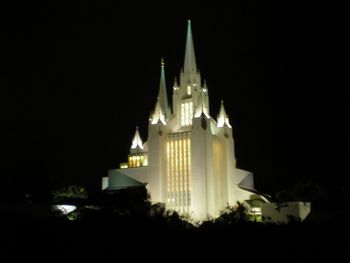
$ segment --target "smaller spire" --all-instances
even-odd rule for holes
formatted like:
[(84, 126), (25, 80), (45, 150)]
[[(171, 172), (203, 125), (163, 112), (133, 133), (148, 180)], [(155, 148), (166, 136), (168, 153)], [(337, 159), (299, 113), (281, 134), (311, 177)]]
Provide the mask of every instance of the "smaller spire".
[(134, 137), (132, 141), (131, 150), (143, 150), (143, 145), (142, 140), (139, 133), (138, 126), (136, 126), (136, 129)]
[(217, 118), (217, 127), (222, 127), (226, 126), (230, 128), (232, 128), (231, 124), (230, 126), (228, 115), (227, 115), (224, 107), (224, 103), (222, 99), (221, 102), (220, 110), (219, 114)]
[(203, 116), (201, 115), (205, 115), (206, 118), (210, 118), (208, 110), (205, 104), (204, 92), (201, 92), (199, 98), (198, 97), (198, 102), (196, 112), (194, 117), (197, 118)]
[(151, 124), (155, 124), (162, 123), (163, 125), (167, 125), (166, 124), (165, 116), (163, 112), (159, 101), (159, 97), (157, 98), (157, 102), (156, 104), (154, 113), (152, 114), (151, 123)]
[(176, 77), (175, 77), (173, 86), (173, 90), (178, 90), (179, 89), (179, 85)]
[(203, 84), (203, 88), (202, 88), (204, 92), (207, 92), (208, 90), (206, 82), (206, 79), (204, 79)]
[(169, 106), (166, 89), (165, 72), (164, 66), (165, 66), (164, 58), (161, 58), (161, 65), (160, 80), (158, 98), (158, 102), (161, 108), (162, 113), (164, 114), (166, 119), (170, 116), (170, 111)]

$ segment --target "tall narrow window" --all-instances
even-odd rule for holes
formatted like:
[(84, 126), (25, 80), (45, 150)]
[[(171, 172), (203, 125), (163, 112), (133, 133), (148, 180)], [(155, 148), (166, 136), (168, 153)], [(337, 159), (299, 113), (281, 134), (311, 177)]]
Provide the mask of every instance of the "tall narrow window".
[(169, 134), (167, 140), (167, 200), (166, 205), (168, 209), (175, 210), (181, 213), (188, 214), (191, 209), (191, 189), (190, 185), (191, 179), (191, 165), (190, 134), (186, 132), (185, 133)]
[(181, 104), (181, 125), (183, 126), (187, 126), (192, 125), (193, 111), (193, 103), (192, 101), (188, 101)]
[(191, 95), (191, 87), (189, 84), (187, 87), (187, 95)]

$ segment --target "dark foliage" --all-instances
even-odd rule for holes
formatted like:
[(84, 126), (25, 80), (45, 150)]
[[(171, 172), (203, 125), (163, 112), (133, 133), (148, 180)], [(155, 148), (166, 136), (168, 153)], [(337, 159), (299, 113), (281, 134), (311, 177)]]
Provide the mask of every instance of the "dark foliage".
[[(14, 214), (0, 217), (0, 224), (2, 231), (1, 240), (4, 244), (3, 248), (13, 256), (18, 255), (13, 252), (19, 249), (26, 251), (26, 255), (38, 256), (38, 251), (44, 251), (63, 258), (75, 256), (81, 259), (88, 259), (92, 256), (97, 256), (104, 259), (119, 259), (125, 257), (143, 257), (182, 250), (204, 259), (210, 251), (222, 251), (216, 256), (220, 258), (234, 256), (234, 250), (246, 253), (252, 250), (256, 252), (284, 250), (294, 250), (296, 257), (298, 251), (310, 252), (311, 246), (319, 249), (321, 254), (326, 252), (323, 236), (330, 235), (335, 238), (336, 233), (341, 233), (346, 226), (345, 222), (338, 218), (318, 224), (293, 220), (287, 225), (264, 224), (251, 221), (245, 207), (238, 203), (236, 207), (227, 207), (218, 218), (206, 221), (199, 225), (192, 225), (185, 218), (174, 212), (166, 212), (161, 204), (151, 205), (146, 191), (143, 187), (126, 189), (115, 192), (105, 192), (89, 197), (90, 205), (84, 204), (79, 204), (74, 218), (54, 213), (45, 217), (35, 217), (30, 214)], [(345, 243), (340, 243), (338, 249), (340, 253)], [(336, 244), (338, 239), (332, 239)]]

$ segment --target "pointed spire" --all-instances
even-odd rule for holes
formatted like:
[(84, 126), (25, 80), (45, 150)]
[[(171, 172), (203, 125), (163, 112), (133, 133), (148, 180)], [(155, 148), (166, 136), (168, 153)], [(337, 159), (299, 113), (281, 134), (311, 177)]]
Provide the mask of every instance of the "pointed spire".
[(218, 114), (223, 114), (226, 118), (226, 112), (224, 106), (224, 101), (221, 99), (220, 113)]
[(179, 87), (179, 84), (177, 78), (175, 77), (174, 81), (174, 85), (175, 87)]
[(152, 116), (151, 120), (151, 124), (156, 124), (161, 123), (165, 125), (166, 125), (165, 116), (161, 108), (159, 98), (158, 96), (156, 106), (155, 105), (155, 110)]
[(160, 82), (158, 98), (159, 103), (162, 111), (166, 118), (168, 118), (170, 113), (170, 112), (167, 95), (166, 88), (165, 73), (164, 68), (165, 64), (164, 62), (164, 58), (162, 58), (161, 61), (161, 67)]
[(134, 137), (132, 141), (131, 149), (133, 150), (137, 149), (135, 150), (143, 150), (143, 145), (142, 140), (139, 133), (138, 126), (136, 126), (136, 129)]
[(207, 84), (206, 85), (206, 81), (205, 79), (204, 79), (203, 83), (204, 81), (203, 86), (203, 91), (206, 92), (208, 91)]
[(217, 118), (217, 127), (222, 127), (226, 125), (227, 127), (232, 128), (229, 122), (229, 120), (228, 115), (227, 115), (224, 107), (224, 103), (222, 99), (221, 101), (221, 105), (219, 114)]
[(184, 69), (184, 73), (197, 73), (197, 69), (195, 57), (194, 47), (192, 33), (191, 24), (191, 20), (188, 20), (187, 33), (186, 47), (185, 56)]
[(197, 118), (200, 117), (204, 115), (206, 118), (210, 118), (208, 110), (205, 104), (204, 92), (202, 90), (198, 99), (197, 106), (195, 116), (193, 117)]

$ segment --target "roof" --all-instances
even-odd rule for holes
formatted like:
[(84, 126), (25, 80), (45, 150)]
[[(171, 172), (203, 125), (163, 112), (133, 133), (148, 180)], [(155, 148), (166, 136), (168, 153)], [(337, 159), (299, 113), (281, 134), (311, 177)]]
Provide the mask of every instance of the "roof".
[(270, 201), (272, 197), (269, 195), (265, 193), (260, 192), (256, 190), (246, 188), (239, 185), (237, 185), (240, 189), (253, 193), (262, 197), (266, 199), (267, 200), (263, 200), (266, 201), (270, 202)]
[(117, 170), (115, 171), (114, 171), (112, 175), (109, 176), (109, 185), (106, 190), (114, 190), (123, 189), (131, 187), (139, 187), (147, 185), (134, 179), (124, 174)]

